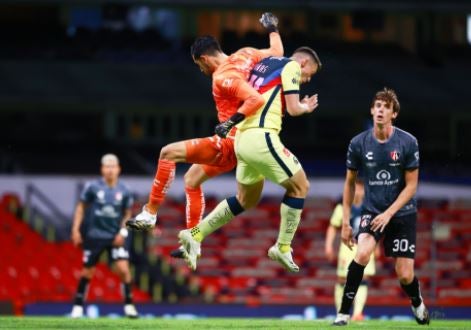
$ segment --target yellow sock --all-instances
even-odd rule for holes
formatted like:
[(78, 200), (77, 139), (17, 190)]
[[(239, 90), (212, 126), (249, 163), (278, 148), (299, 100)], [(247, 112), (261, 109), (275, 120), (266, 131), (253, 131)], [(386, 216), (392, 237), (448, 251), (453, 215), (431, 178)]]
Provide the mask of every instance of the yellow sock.
[(357, 293), (355, 297), (353, 312), (353, 316), (359, 315), (363, 313), (363, 310), (366, 303), (368, 290), (368, 286), (364, 284), (361, 284), (358, 289)]
[(279, 242), (278, 246), (279, 250), (283, 253), (290, 252), (291, 250), (291, 245), (289, 244), (280, 244)]

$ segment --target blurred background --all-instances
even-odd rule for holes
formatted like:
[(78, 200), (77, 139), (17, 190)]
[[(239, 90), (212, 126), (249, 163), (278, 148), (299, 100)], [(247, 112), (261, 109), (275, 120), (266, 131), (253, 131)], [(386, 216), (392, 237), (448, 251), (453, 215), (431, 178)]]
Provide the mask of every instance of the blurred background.
[[(71, 246), (69, 235), (73, 209), (85, 181), (98, 176), (100, 155), (111, 151), (120, 157), (124, 180), (136, 194), (136, 213), (147, 197), (160, 148), (169, 142), (212, 134), (216, 119), (209, 78), (202, 75), (191, 59), (188, 49), (195, 37), (208, 33), (218, 38), (226, 54), (245, 46), (268, 47), (268, 36), (257, 21), (263, 11), (273, 11), (278, 17), (286, 55), (304, 44), (317, 50), (324, 68), (302, 90), (302, 94), (318, 93), (321, 106), (309, 117), (285, 119), (281, 138), (299, 158), (313, 184), (295, 247), (295, 255), (303, 270), (299, 275), (288, 275), (264, 256), (276, 235), (281, 192), (269, 184), (260, 207), (241, 216), (205, 242), (204, 252), (196, 273), (190, 273), (184, 264), (167, 256), (177, 245), (176, 233), (184, 227), (184, 194), (182, 176), (187, 166), (178, 166), (177, 179), (159, 216), (159, 231), (132, 236), (136, 301), (151, 315), (179, 312), (196, 313), (193, 303), (206, 303), (223, 316), (228, 305), (243, 315), (301, 314), (311, 318), (334, 314), (333, 299), (336, 266), (324, 257), (324, 236), (330, 215), (341, 193), (346, 149), (351, 137), (370, 126), (369, 107), (375, 92), (386, 86), (396, 90), (402, 107), (396, 124), (418, 137), (421, 154), (418, 271), (426, 298), (440, 316), (452, 317), (471, 305), (471, 129), (471, 1), (461, 0), (380, 0), (376, 1), (310, 0), (234, 1), (230, 0), (118, 1), (1, 1), (0, 5), (0, 312), (22, 314), (66, 314), (70, 309), (81, 263), (80, 251)], [(380, 258), (377, 275), (372, 282), (366, 313), (375, 316), (390, 313), (391, 298), (399, 296), (397, 313), (408, 306), (396, 282), (391, 262)], [(98, 304), (105, 315), (121, 302), (117, 278), (103, 261), (89, 291), (88, 302)], [(235, 193), (234, 174), (204, 184), (209, 211), (220, 198)]]

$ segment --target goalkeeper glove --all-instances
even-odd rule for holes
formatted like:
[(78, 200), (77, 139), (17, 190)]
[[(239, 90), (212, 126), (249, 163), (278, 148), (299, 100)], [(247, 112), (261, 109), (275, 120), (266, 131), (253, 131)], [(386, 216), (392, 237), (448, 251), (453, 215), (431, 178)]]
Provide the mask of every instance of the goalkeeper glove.
[(218, 124), (215, 128), (215, 133), (219, 136), (223, 138), (225, 138), (232, 128), (240, 122), (245, 119), (245, 115), (237, 112), (227, 120), (223, 122)]
[(259, 20), (262, 25), (266, 28), (268, 32), (278, 32), (278, 27), (277, 29), (278, 23), (278, 19), (276, 16), (269, 12), (266, 12), (265, 14), (264, 12)]

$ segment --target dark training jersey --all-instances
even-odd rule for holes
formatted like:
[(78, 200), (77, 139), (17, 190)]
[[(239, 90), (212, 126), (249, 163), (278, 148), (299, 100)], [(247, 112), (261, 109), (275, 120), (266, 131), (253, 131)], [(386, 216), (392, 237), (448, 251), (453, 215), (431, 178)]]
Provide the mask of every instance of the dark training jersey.
[[(378, 214), (384, 212), (396, 199), (405, 186), (405, 171), (415, 169), (419, 167), (419, 152), (417, 139), (412, 135), (394, 126), (393, 132), (388, 141), (381, 143), (374, 137), (372, 129), (363, 132), (352, 139), (348, 148), (346, 165), (348, 169), (361, 172), (364, 181), (365, 191), (365, 198), (362, 210)], [(394, 216), (401, 216), (417, 212), (415, 196), (403, 206)]]
[(88, 182), (81, 193), (80, 200), (87, 205), (83, 221), (85, 240), (91, 240), (100, 239), (105, 240), (109, 239), (112, 240), (120, 230), (125, 211), (131, 207), (133, 199), (129, 190), (126, 186), (118, 181), (115, 187), (110, 187), (101, 179), (94, 181)]

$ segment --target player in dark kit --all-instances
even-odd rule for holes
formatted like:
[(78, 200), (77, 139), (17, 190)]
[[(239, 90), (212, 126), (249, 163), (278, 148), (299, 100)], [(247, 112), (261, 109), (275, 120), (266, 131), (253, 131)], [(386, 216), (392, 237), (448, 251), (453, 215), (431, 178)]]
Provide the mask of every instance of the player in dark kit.
[(353, 245), (353, 236), (350, 224), (350, 212), (355, 191), (355, 182), (359, 171), (362, 175), (365, 188), (365, 196), (359, 230), (357, 237), (358, 245), (354, 260), (350, 263), (340, 309), (333, 324), (340, 326), (348, 324), (351, 306), (363, 277), (365, 268), (379, 240), (384, 236), (385, 255), (395, 259), (395, 268), (401, 287), (410, 299), (414, 316), (419, 324), (429, 324), (429, 314), (421, 296), (419, 282), (414, 273), (414, 262), (416, 246), (416, 226), (417, 212), (415, 196), (418, 183), (419, 151), (416, 137), (394, 126), (393, 122), (399, 114), (400, 106), (395, 92), (387, 87), (376, 93), (371, 106), (374, 127), (354, 137), (350, 142), (347, 155), (347, 170), (343, 194), (343, 211), (342, 240), (350, 249)]
[(124, 311), (125, 316), (132, 318), (139, 317), (132, 300), (131, 285), (132, 280), (129, 265), (129, 253), (126, 247), (126, 240), (128, 233), (123, 222), (131, 217), (131, 207), (133, 200), (128, 188), (118, 180), (120, 169), (118, 158), (112, 154), (105, 154), (101, 160), (101, 167), (102, 179), (87, 183), (81, 194), (80, 199), (75, 211), (72, 229), (72, 240), (75, 246), (83, 246), (83, 266), (71, 314), (71, 318), (78, 318), (83, 316), (83, 306), (86, 289), (95, 271), (95, 266), (102, 252), (107, 250), (111, 259), (115, 264), (117, 273), (123, 283), (125, 300)]

